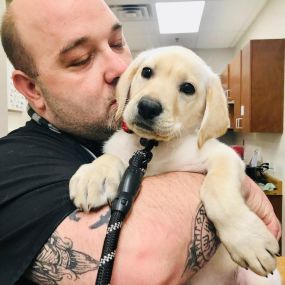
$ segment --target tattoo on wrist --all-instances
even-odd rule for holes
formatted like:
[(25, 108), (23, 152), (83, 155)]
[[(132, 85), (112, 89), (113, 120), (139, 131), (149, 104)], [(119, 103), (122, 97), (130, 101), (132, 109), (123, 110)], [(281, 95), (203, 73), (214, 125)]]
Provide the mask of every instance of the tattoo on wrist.
[(80, 275), (90, 271), (98, 270), (99, 265), (99, 261), (84, 253), (73, 249), (73, 242), (68, 238), (61, 239), (55, 231), (41, 251), (28, 274), (28, 278), (33, 281), (39, 284), (44, 285), (56, 285), (60, 283), (57, 283), (65, 278), (73, 281), (78, 279)]
[(212, 222), (208, 218), (203, 204), (200, 204), (194, 222), (194, 229), (191, 241), (188, 247), (188, 251), (187, 256), (185, 272), (187, 270), (194, 274), (201, 268), (205, 265), (214, 254), (216, 252), (217, 248), (220, 243), (220, 241), (217, 235), (216, 230)]

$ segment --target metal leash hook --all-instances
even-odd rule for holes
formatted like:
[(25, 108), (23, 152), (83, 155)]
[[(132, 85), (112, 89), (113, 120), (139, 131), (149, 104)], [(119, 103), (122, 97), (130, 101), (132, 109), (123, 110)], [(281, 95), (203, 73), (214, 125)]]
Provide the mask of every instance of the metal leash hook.
[(112, 203), (111, 210), (111, 217), (109, 222), (101, 256), (99, 268), (96, 281), (96, 285), (109, 285), (111, 280), (112, 273), (115, 256), (120, 233), (123, 221), (130, 209), (137, 194), (143, 177), (146, 171), (147, 165), (153, 157), (151, 151), (153, 147), (158, 145), (158, 142), (154, 140), (149, 140), (142, 138), (140, 141), (141, 145), (145, 147), (144, 149), (136, 151), (129, 161), (129, 165), (123, 176), (118, 189), (118, 195)]

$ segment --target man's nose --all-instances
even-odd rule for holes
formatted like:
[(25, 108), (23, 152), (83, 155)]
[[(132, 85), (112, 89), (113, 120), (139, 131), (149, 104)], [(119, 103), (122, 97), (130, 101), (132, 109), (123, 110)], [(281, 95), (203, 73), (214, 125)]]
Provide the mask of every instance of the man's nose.
[(105, 61), (106, 67), (104, 76), (105, 80), (108, 84), (116, 85), (117, 82), (122, 73), (125, 71), (129, 64), (131, 59), (129, 58), (131, 57), (126, 54), (126, 52), (121, 54), (117, 53), (112, 50), (109, 50), (107, 54), (105, 56)]

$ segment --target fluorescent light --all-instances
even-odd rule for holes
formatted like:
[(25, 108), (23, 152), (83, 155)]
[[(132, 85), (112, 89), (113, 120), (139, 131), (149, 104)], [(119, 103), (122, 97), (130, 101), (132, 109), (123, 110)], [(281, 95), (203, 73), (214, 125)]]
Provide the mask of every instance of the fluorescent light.
[(205, 1), (189, 1), (187, 2), (160, 2), (156, 3), (156, 8), (159, 26), (160, 34), (186, 33), (194, 33), (198, 32), (203, 12), (205, 4)]

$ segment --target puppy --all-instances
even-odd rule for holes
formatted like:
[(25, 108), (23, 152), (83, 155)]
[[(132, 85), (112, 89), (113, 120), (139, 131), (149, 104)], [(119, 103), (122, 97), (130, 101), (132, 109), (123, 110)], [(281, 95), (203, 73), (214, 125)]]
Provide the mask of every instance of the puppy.
[(209, 285), (208, 276), (212, 276), (211, 284), (227, 284), (227, 279), (237, 271), (237, 264), (245, 268), (249, 267), (253, 272), (249, 271), (243, 275), (248, 285), (269, 284), (278, 284), (280, 283), (256, 275), (266, 276), (276, 268), (275, 255), (279, 250), (277, 241), (262, 222), (246, 205), (241, 193), (241, 184), (244, 178), (244, 164), (234, 150), (215, 139), (224, 134), (229, 125), (227, 102), (219, 78), (198, 56), (188, 49), (176, 46), (156, 49), (144, 52), (135, 59), (119, 80), (117, 88), (117, 97), (118, 105), (117, 118), (123, 117), (124, 122), (134, 134), (129, 134), (121, 130), (117, 131), (104, 146), (104, 154), (92, 163), (81, 167), (70, 181), (70, 196), (76, 206), (88, 211), (92, 208), (101, 206), (116, 196), (118, 185), (130, 158), (135, 151), (142, 148), (138, 140), (142, 137), (159, 141), (159, 146), (153, 149), (153, 158), (148, 167), (146, 175), (154, 175), (165, 172), (182, 171), (203, 172), (207, 173), (200, 191), (201, 198), (209, 218), (214, 224), (222, 244), (215, 255), (208, 264), (191, 279), (191, 284)]

